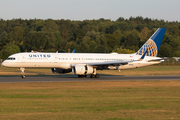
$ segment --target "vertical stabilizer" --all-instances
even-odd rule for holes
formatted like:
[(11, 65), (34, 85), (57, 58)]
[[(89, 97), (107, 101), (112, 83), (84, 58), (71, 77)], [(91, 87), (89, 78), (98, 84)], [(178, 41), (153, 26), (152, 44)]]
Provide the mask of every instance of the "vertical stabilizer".
[(143, 55), (146, 50), (147, 50), (146, 56), (151, 56), (156, 57), (157, 55), (161, 44), (165, 33), (166, 32), (166, 28), (159, 28), (148, 40), (137, 52), (136, 55)]

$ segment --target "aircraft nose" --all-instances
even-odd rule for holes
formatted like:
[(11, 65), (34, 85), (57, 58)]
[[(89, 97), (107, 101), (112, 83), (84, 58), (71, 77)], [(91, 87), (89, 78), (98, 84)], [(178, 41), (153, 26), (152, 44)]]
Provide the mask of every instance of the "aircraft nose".
[(5, 66), (6, 62), (5, 64), (5, 60), (4, 63), (3, 61), (1, 65), (4, 66)]
[(3, 63), (2, 61), (1, 66), (4, 66), (4, 62)]

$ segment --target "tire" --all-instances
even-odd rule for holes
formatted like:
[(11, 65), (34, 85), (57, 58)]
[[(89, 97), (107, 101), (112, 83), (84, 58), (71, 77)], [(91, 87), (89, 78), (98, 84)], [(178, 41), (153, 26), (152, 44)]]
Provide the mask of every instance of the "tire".
[(99, 78), (99, 74), (96, 74), (95, 77), (98, 78)]
[(27, 77), (24, 75), (20, 76), (24, 79)]
[(90, 77), (92, 78), (95, 78), (95, 75), (93, 74), (92, 73)]
[(78, 75), (79, 78), (83, 77), (81, 76), (83, 75)]

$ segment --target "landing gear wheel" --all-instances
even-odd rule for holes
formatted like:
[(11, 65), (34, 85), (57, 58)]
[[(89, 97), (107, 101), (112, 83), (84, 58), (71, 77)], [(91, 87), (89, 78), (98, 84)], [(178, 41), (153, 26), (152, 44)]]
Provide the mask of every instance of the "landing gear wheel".
[(99, 74), (96, 74), (95, 77), (98, 78), (99, 78)]
[(90, 75), (91, 78), (95, 78), (95, 75), (93, 74)]
[(20, 76), (24, 79), (27, 77), (24, 75)]
[(99, 78), (99, 74), (93, 75), (95, 74), (91, 74), (90, 77), (93, 78)]

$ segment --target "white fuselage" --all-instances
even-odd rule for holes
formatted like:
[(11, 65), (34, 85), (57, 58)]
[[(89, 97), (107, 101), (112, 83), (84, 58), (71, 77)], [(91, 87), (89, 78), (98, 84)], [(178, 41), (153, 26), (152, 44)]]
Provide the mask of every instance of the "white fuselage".
[(138, 60), (141, 56), (140, 55), (130, 54), (121, 54), (113, 53), (109, 54), (89, 53), (38, 53), (27, 52), (23, 53), (19, 53), (9, 56), (10, 59), (5, 60), (2, 64), (3, 66), (8, 67), (27, 68), (55, 68), (68, 69), (72, 67), (73, 65), (78, 64), (100, 63), (104, 62), (117, 61), (132, 61), (125, 65), (115, 66), (109, 66), (109, 69), (129, 69), (147, 66), (159, 63), (163, 61), (148, 62), (149, 60), (153, 60), (160, 59), (159, 57), (152, 57), (146, 56), (142, 61), (138, 61)]

